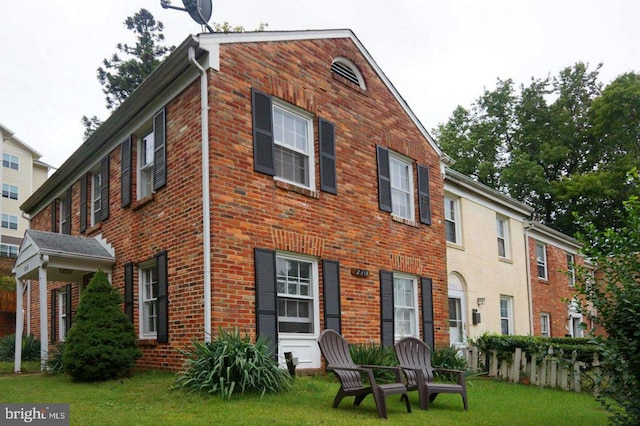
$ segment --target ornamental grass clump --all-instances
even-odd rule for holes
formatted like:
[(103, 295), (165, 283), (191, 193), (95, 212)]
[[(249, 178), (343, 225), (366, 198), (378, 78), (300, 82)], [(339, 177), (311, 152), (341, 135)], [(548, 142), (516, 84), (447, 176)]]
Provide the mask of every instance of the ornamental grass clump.
[(137, 346), (135, 330), (131, 322), (122, 309), (122, 297), (119, 292), (112, 287), (104, 272), (100, 270), (94, 276), (82, 294), (72, 326), (66, 336), (62, 359), (65, 371), (77, 382), (94, 382), (110, 380), (130, 375), (136, 360), (142, 353)]
[(261, 394), (282, 392), (290, 389), (292, 380), (287, 371), (280, 368), (274, 356), (274, 352), (267, 339), (260, 335), (253, 344), (247, 334), (242, 336), (237, 329), (232, 331), (219, 330), (218, 336), (212, 342), (202, 342), (195, 339), (192, 343), (192, 347), (184, 350), (179, 350), (186, 358), (182, 370), (177, 375), (175, 388), (212, 395), (218, 394), (229, 401), (234, 392), (247, 393), (256, 392)]
[[(22, 361), (31, 361), (40, 359), (41, 346), (39, 340), (32, 335), (22, 335), (22, 348), (21, 357)], [(0, 361), (14, 361), (15, 355), (15, 343), (16, 341), (15, 334), (0, 337)]]
[[(396, 366), (399, 364), (393, 346), (385, 346), (379, 343), (360, 343), (352, 344), (348, 347), (354, 364), (361, 365)], [(373, 369), (374, 377), (381, 383), (387, 383), (396, 382), (395, 374), (392, 370), (386, 369)]]

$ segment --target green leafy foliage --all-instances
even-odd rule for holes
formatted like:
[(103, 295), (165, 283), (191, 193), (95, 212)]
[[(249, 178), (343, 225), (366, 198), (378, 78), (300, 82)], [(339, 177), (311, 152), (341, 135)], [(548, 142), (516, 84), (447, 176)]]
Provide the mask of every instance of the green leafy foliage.
[[(393, 347), (384, 345), (377, 343), (371, 343), (357, 344), (358, 343), (349, 345), (351, 357), (355, 364), (360, 365), (396, 366), (399, 364)], [(392, 370), (384, 369), (373, 369), (374, 377), (382, 383), (395, 382), (395, 374)]]
[(620, 76), (603, 89), (598, 80), (600, 65), (590, 70), (588, 64), (577, 63), (560, 71), (557, 76), (535, 79), (517, 89), (512, 80), (498, 80), (494, 90), (487, 90), (467, 109), (458, 106), (447, 123), (439, 125), (434, 133), (444, 151), (456, 161), (453, 168), (534, 208), (534, 219), (572, 236), (579, 227), (574, 220), (573, 212), (577, 212), (601, 229), (618, 226), (617, 211), (635, 188), (627, 183), (625, 175), (631, 168), (640, 166), (640, 132), (637, 125), (640, 115), (640, 74), (629, 73)]
[[(470, 344), (477, 346), (480, 352), (486, 356), (492, 351), (496, 351), (499, 360), (510, 360), (517, 347), (529, 355), (537, 355), (541, 357), (550, 354), (550, 347), (554, 356), (558, 358), (574, 359), (588, 363), (593, 362), (593, 356), (597, 351), (597, 347), (591, 342), (590, 338), (554, 338), (535, 336), (524, 336), (502, 335), (490, 333), (485, 333), (476, 339), (471, 339)], [(485, 367), (489, 362), (485, 360)]]
[(50, 350), (48, 355), (48, 359), (46, 363), (47, 371), (51, 374), (63, 374), (65, 370), (64, 369), (64, 362), (65, 342), (60, 342), (62, 343), (57, 344), (54, 348)]
[(16, 291), (16, 282), (14, 277), (10, 276), (1, 276), (0, 279), (0, 290)]
[(65, 371), (77, 382), (91, 382), (104, 381), (126, 376), (130, 374), (137, 358), (143, 355), (137, 346), (135, 329), (121, 308), (122, 300), (121, 294), (110, 285), (104, 272), (100, 270), (95, 275), (83, 293), (79, 303), (73, 324), (66, 337), (63, 361)]
[[(620, 225), (617, 229), (609, 228), (602, 231), (597, 229), (594, 223), (581, 218), (585, 232), (578, 235), (578, 239), (584, 244), (582, 254), (598, 268), (594, 279), (592, 272), (583, 267), (577, 270), (577, 288), (581, 311), (594, 323), (601, 365), (604, 374), (595, 380), (599, 390), (598, 399), (611, 414), (611, 420), (615, 425), (640, 424), (640, 332), (638, 326), (640, 322), (640, 286), (638, 282), (640, 271), (640, 200), (634, 196), (624, 203), (624, 210), (618, 213), (620, 218)], [(636, 189), (639, 181), (638, 173), (634, 170), (629, 176), (629, 180)]]
[(246, 393), (257, 392), (262, 394), (282, 392), (288, 390), (291, 385), (291, 378), (286, 370), (280, 368), (274, 358), (274, 354), (268, 340), (260, 335), (254, 344), (247, 334), (242, 336), (238, 330), (227, 331), (220, 329), (217, 337), (210, 342), (202, 342), (194, 340), (191, 348), (180, 350), (180, 353), (186, 357), (182, 370), (177, 375), (175, 387), (195, 392), (213, 395), (218, 394), (229, 401), (234, 392)]
[[(21, 361), (28, 361), (39, 360), (41, 350), (40, 341), (32, 335), (23, 335), (22, 340), (22, 346)], [(15, 357), (15, 347), (16, 341), (15, 334), (0, 337), (0, 361), (9, 361), (13, 362)]]

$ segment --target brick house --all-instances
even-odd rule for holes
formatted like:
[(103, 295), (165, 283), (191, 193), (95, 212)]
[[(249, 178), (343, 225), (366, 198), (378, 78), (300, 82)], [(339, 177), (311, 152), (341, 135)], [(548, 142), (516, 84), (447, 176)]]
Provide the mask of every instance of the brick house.
[(182, 362), (178, 349), (189, 345), (192, 339), (208, 340), (222, 326), (277, 340), (280, 362), (284, 352), (292, 352), (304, 369), (320, 368), (321, 362), (316, 340), (321, 330), (333, 327), (353, 342), (393, 343), (399, 336), (414, 335), (436, 345), (449, 343), (443, 204), (444, 155), (358, 39), (348, 30), (200, 34), (187, 38), (21, 208), (31, 219), (32, 231), (28, 231), (15, 266), (19, 288), (29, 279), (30, 320), (36, 335), (52, 344), (64, 340), (83, 288), (98, 268), (104, 269), (125, 300), (123, 308), (136, 327), (143, 353), (139, 367), (176, 370)]
[(583, 337), (584, 333), (581, 327), (583, 320), (582, 314), (578, 312), (571, 301), (575, 293), (576, 265), (585, 265), (584, 259), (577, 253), (581, 246), (575, 239), (549, 227), (535, 222), (529, 222), (525, 224), (529, 262), (529, 277), (532, 300), (532, 325), (533, 335), (555, 337)]

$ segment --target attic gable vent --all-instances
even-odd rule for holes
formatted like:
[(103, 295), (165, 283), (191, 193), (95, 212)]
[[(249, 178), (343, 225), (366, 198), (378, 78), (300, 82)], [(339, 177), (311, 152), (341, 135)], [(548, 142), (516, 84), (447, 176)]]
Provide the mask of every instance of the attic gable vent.
[(363, 77), (359, 69), (353, 62), (346, 58), (342, 57), (336, 57), (333, 61), (331, 65), (331, 71), (341, 77), (346, 79), (350, 82), (360, 87), (361, 89), (366, 90)]

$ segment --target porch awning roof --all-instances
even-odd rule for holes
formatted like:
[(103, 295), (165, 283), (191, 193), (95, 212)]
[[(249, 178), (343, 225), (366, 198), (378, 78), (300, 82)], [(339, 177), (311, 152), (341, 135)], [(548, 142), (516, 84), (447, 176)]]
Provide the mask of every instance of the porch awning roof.
[(16, 261), (15, 271), (17, 279), (38, 279), (39, 267), (47, 268), (47, 277), (49, 281), (81, 282), (84, 275), (91, 272), (95, 272), (100, 268), (109, 274), (115, 261), (113, 250), (103, 241), (93, 238), (33, 230), (27, 230)]

